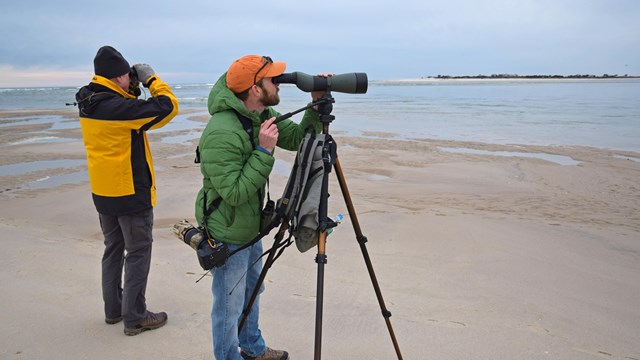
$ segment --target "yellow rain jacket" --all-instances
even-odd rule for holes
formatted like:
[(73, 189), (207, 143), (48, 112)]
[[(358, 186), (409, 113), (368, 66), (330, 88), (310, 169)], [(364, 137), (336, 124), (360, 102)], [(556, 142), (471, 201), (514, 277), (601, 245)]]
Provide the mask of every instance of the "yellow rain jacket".
[(178, 101), (168, 85), (155, 75), (148, 80), (149, 88), (152, 97), (146, 100), (140, 100), (124, 90), (109, 79), (96, 75), (90, 84), (80, 89), (76, 95), (79, 109), (81, 127), (86, 150), (88, 171), (94, 203), (98, 212), (109, 215), (121, 215), (132, 214), (155, 206), (156, 202), (155, 178), (152, 157), (147, 137), (146, 131), (162, 127), (175, 117), (178, 111)]

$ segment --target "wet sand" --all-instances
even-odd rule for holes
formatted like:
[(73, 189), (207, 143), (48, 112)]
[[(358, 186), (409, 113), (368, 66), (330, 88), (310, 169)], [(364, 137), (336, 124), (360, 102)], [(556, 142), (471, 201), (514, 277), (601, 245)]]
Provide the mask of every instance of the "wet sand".
[[(504, 145), (432, 140), (396, 140), (393, 133), (366, 133), (357, 138), (335, 133), (341, 165), (386, 306), (392, 312), (391, 323), (405, 359), (435, 358), (442, 359), (640, 359), (640, 153), (583, 147)], [(110, 359), (114, 358), (211, 359), (210, 276), (195, 284), (202, 272), (191, 249), (170, 234), (172, 224), (183, 218), (193, 221), (193, 201), (202, 179), (192, 157), (197, 140), (181, 144), (164, 143), (161, 138), (178, 133), (149, 133), (157, 174), (158, 204), (155, 210), (154, 251), (147, 295), (150, 310), (169, 312), (169, 321), (166, 327), (134, 337), (124, 336), (121, 325), (104, 324), (99, 280), (102, 239), (86, 176), (85, 155), (79, 129), (53, 130), (37, 136), (64, 137), (69, 141), (33, 141), (34, 131), (44, 131), (49, 125), (8, 125), (8, 119), (42, 112), (0, 112), (0, 234), (1, 304), (0, 357), (10, 359)], [(345, 213), (345, 220), (328, 238), (323, 321), (323, 359), (393, 359), (395, 353), (354, 233), (334, 171), (331, 180), (330, 214)], [(261, 306), (261, 328), (269, 346), (288, 350), (294, 360), (313, 358), (317, 266), (314, 249), (302, 254), (291, 246), (269, 272)], [(280, 150), (276, 152), (278, 170), (271, 176), (271, 197), (279, 197), (293, 154)], [(559, 155), (577, 161), (577, 165), (565, 165), (535, 157), (490, 155), (485, 152), (503, 152)], [(71, 165), (23, 172), (7, 165), (58, 160)], [(67, 121), (77, 121), (75, 111), (56, 111)], [(450, 152), (446, 148), (480, 150), (486, 153)], [(207, 118), (194, 113), (192, 120), (205, 122)], [(272, 235), (265, 240), (265, 246), (272, 243)]]

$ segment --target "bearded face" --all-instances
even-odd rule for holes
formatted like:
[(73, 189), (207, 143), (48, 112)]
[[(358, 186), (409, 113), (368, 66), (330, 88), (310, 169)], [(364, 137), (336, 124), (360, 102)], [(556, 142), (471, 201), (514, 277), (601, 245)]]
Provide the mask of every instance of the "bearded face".
[(279, 104), (280, 100), (278, 92), (279, 92), (279, 88), (272, 83), (271, 79), (263, 79), (258, 85), (262, 90), (262, 94), (259, 100), (264, 107), (270, 106), (274, 106)]

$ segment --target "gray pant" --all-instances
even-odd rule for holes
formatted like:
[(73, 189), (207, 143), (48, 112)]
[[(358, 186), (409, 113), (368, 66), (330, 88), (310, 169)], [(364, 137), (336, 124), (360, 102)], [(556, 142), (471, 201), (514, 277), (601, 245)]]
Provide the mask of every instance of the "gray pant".
[[(99, 214), (101, 226), (104, 237), (105, 250), (102, 260), (102, 289), (105, 308), (105, 317), (110, 318), (123, 317), (125, 326), (137, 325), (146, 315), (146, 303), (145, 294), (151, 259), (152, 244), (153, 208), (132, 215), (118, 216)], [(124, 287), (122, 287), (122, 281), (123, 265), (124, 267)]]

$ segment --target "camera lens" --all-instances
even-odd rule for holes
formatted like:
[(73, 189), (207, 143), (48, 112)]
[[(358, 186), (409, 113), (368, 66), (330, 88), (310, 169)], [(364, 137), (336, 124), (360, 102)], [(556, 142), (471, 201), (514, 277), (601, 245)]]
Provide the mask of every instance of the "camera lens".
[(202, 231), (196, 228), (192, 227), (192, 228), (188, 230), (185, 232), (183, 241), (195, 250), (197, 250), (204, 238), (203, 233)]

